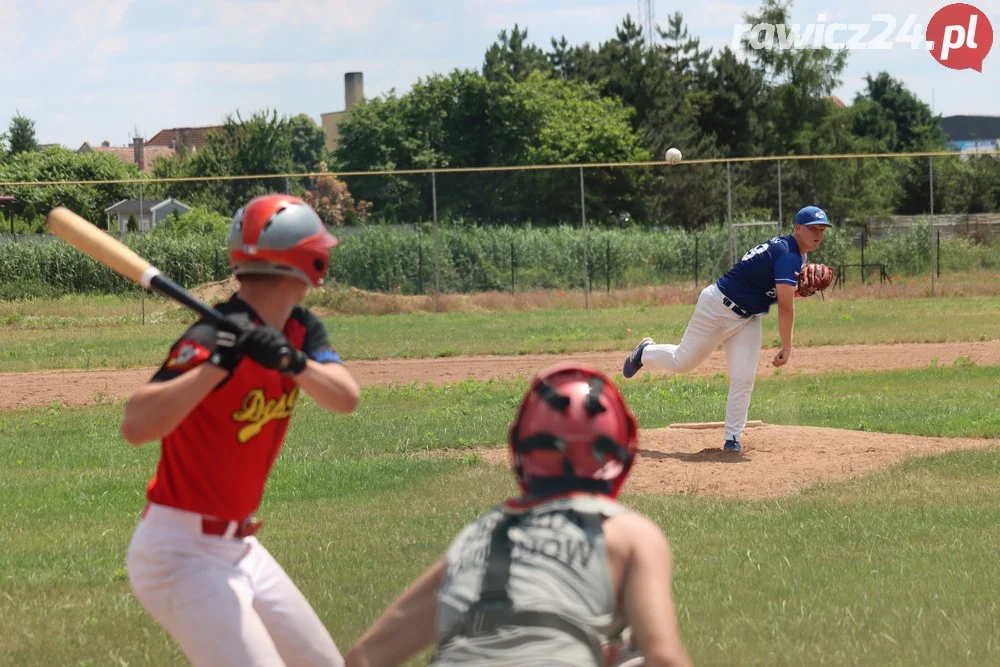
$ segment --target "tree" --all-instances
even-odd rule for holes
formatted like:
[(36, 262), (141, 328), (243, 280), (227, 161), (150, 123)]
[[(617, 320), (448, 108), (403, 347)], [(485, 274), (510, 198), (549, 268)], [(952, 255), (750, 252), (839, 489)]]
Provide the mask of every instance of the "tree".
[(30, 217), (28, 212), (46, 213), (56, 206), (63, 205), (92, 221), (103, 217), (106, 208), (121, 200), (134, 198), (134, 190), (128, 183), (49, 185), (44, 181), (139, 181), (140, 175), (136, 166), (124, 163), (112, 155), (100, 152), (80, 154), (61, 147), (52, 147), (42, 151), (16, 153), (0, 165), (0, 181), (17, 182), (40, 182), (44, 184), (25, 186), (7, 186), (7, 191), (16, 197), (11, 212), (22, 217)]
[(24, 152), (30, 152), (37, 151), (39, 146), (36, 138), (35, 129), (35, 122), (29, 118), (17, 112), (15, 116), (11, 119), (8, 130), (9, 152), (13, 155)]
[(866, 89), (855, 96), (855, 105), (859, 106), (852, 128), (855, 135), (872, 138), (881, 143), (888, 152), (908, 152), (942, 150), (946, 147), (947, 138), (940, 123), (940, 116), (935, 116), (928, 105), (920, 100), (899, 81), (883, 71), (873, 77), (869, 74), (865, 76)]
[(499, 40), (489, 47), (485, 55), (482, 73), (487, 80), (495, 81), (505, 76), (515, 81), (524, 81), (533, 71), (551, 72), (551, 66), (543, 50), (532, 44), (527, 44), (527, 29), (521, 30), (516, 23), (509, 36), (505, 28), (499, 34)]
[[(190, 177), (243, 176), (292, 173), (293, 169), (292, 143), (288, 119), (278, 116), (276, 110), (253, 112), (250, 118), (244, 120), (239, 113), (227, 116), (222, 130), (209, 134), (205, 146), (192, 156), (186, 167)], [(284, 192), (286, 185), (284, 177), (280, 178), (241, 179), (206, 181), (194, 186), (199, 196), (192, 201), (209, 205), (221, 211), (234, 211), (254, 197), (271, 192)]]
[[(602, 96), (597, 88), (535, 71), (518, 83), (507, 76), (492, 82), (476, 72), (456, 70), (447, 76), (437, 75), (421, 80), (402, 98), (391, 94), (356, 107), (341, 124), (337, 155), (339, 165), (346, 170), (446, 168), (640, 160), (648, 157), (631, 125), (631, 111), (617, 99)], [(438, 214), (496, 222), (519, 220), (556, 221), (579, 215), (578, 186), (570, 173), (535, 170), (528, 172), (446, 174), (438, 177)], [(373, 202), (381, 220), (427, 219), (431, 207), (430, 177), (369, 177), (348, 179), (349, 190), (362, 199)], [(601, 176), (595, 181), (593, 194), (602, 193), (592, 209), (595, 214), (630, 204), (632, 175), (619, 171), (613, 177)]]
[(755, 69), (745, 60), (739, 61), (729, 48), (725, 47), (711, 62), (710, 70), (704, 75), (703, 87), (706, 94), (703, 105), (699, 108), (698, 124), (702, 132), (713, 135), (728, 155), (739, 156), (758, 154), (764, 143), (764, 133), (767, 122), (766, 115), (768, 92), (761, 72)]
[(324, 162), (326, 137), (324, 132), (311, 117), (303, 113), (292, 117), (288, 122), (288, 130), (290, 137), (292, 163), (295, 172), (313, 173), (319, 170), (320, 164)]
[[(771, 91), (766, 118), (768, 130), (764, 135), (766, 142), (763, 149), (770, 155), (813, 150), (799, 134), (804, 132), (808, 135), (833, 108), (828, 99), (840, 84), (842, 75), (847, 63), (847, 50), (834, 51), (827, 47), (815, 48), (782, 44), (776, 31), (763, 36), (768, 38), (761, 48), (754, 48), (754, 38), (764, 42), (761, 35), (745, 36), (742, 41), (744, 50), (748, 53), (750, 63), (761, 75)], [(792, 0), (764, 0), (757, 13), (745, 15), (744, 22), (752, 25), (765, 24), (788, 27)]]

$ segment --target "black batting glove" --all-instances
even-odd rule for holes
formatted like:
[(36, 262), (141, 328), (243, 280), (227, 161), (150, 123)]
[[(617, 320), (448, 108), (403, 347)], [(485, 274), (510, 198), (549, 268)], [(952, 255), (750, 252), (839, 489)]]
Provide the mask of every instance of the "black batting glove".
[(209, 363), (231, 373), (235, 370), (244, 355), (243, 342), (245, 337), (252, 327), (248, 317), (242, 314), (227, 315), (226, 318), (232, 325), (229, 329), (219, 328), (216, 333), (215, 344), (215, 349), (209, 359)]
[(283, 333), (270, 325), (266, 325), (254, 329), (243, 336), (238, 345), (247, 356), (266, 368), (277, 370), (290, 375), (296, 375), (306, 369), (307, 357), (304, 352), (295, 348)]

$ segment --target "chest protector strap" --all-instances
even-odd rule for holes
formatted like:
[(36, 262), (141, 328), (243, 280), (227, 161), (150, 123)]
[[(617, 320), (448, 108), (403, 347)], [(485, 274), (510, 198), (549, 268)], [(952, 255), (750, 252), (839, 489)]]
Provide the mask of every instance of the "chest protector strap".
[[(519, 524), (524, 517), (519, 515), (506, 514), (497, 524), (491, 535), (479, 600), (472, 604), (466, 613), (465, 618), (440, 640), (439, 646), (443, 646), (456, 637), (473, 637), (479, 635), (492, 634), (502, 627), (517, 626), (545, 627), (563, 632), (575, 638), (587, 646), (594, 656), (597, 664), (603, 664), (604, 659), (600, 636), (561, 614), (549, 611), (515, 610), (507, 590), (510, 575), (512, 544), (509, 534), (509, 529)], [(559, 510), (591, 534), (601, 531), (601, 518), (595, 515), (581, 513), (571, 510)]]

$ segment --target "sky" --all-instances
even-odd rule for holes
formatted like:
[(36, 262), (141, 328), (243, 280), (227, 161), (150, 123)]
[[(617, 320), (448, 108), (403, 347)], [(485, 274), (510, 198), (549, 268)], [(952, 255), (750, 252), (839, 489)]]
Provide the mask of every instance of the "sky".
[[(528, 40), (548, 51), (551, 38), (565, 37), (570, 44), (598, 44), (610, 39), (627, 14), (637, 18), (639, 1), (553, 0), (177, 0), (0, 0), (0, 130), (17, 111), (35, 120), (38, 141), (77, 148), (84, 142), (128, 145), (136, 132), (148, 138), (164, 128), (221, 124), (227, 114), (275, 108), (282, 115), (305, 113), (319, 122), (320, 114), (344, 109), (344, 73), (362, 71), (366, 98), (405, 92), (421, 77), (460, 69), (481, 69), (484, 53), (503, 28), (527, 27)], [(837, 95), (849, 104), (864, 87), (864, 76), (886, 70), (941, 114), (1000, 115), (1000, 44), (986, 57), (981, 72), (947, 69), (926, 52), (896, 42), (890, 50), (853, 50)], [(869, 40), (887, 25), (871, 19), (874, 14), (890, 14), (900, 27), (909, 14), (916, 14), (917, 25), (925, 26), (945, 0), (796, 0), (791, 11), (792, 23), (810, 24), (825, 14), (825, 22), (870, 23)], [(731, 43), (735, 26), (761, 3), (711, 0), (678, 2), (655, 1), (654, 17), (661, 26), (672, 13), (681, 11), (692, 35), (716, 51)], [(1000, 13), (978, 0), (994, 28), (1000, 29)]]

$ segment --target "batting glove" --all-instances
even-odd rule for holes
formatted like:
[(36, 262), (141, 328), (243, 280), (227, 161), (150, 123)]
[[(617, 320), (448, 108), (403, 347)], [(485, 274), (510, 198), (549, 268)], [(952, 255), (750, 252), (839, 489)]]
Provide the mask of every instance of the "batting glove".
[(305, 369), (307, 362), (307, 357), (304, 352), (295, 348), (282, 332), (271, 326), (265, 325), (254, 329), (243, 336), (239, 344), (245, 354), (258, 363), (267, 368), (280, 371), (290, 375), (297, 375)]

